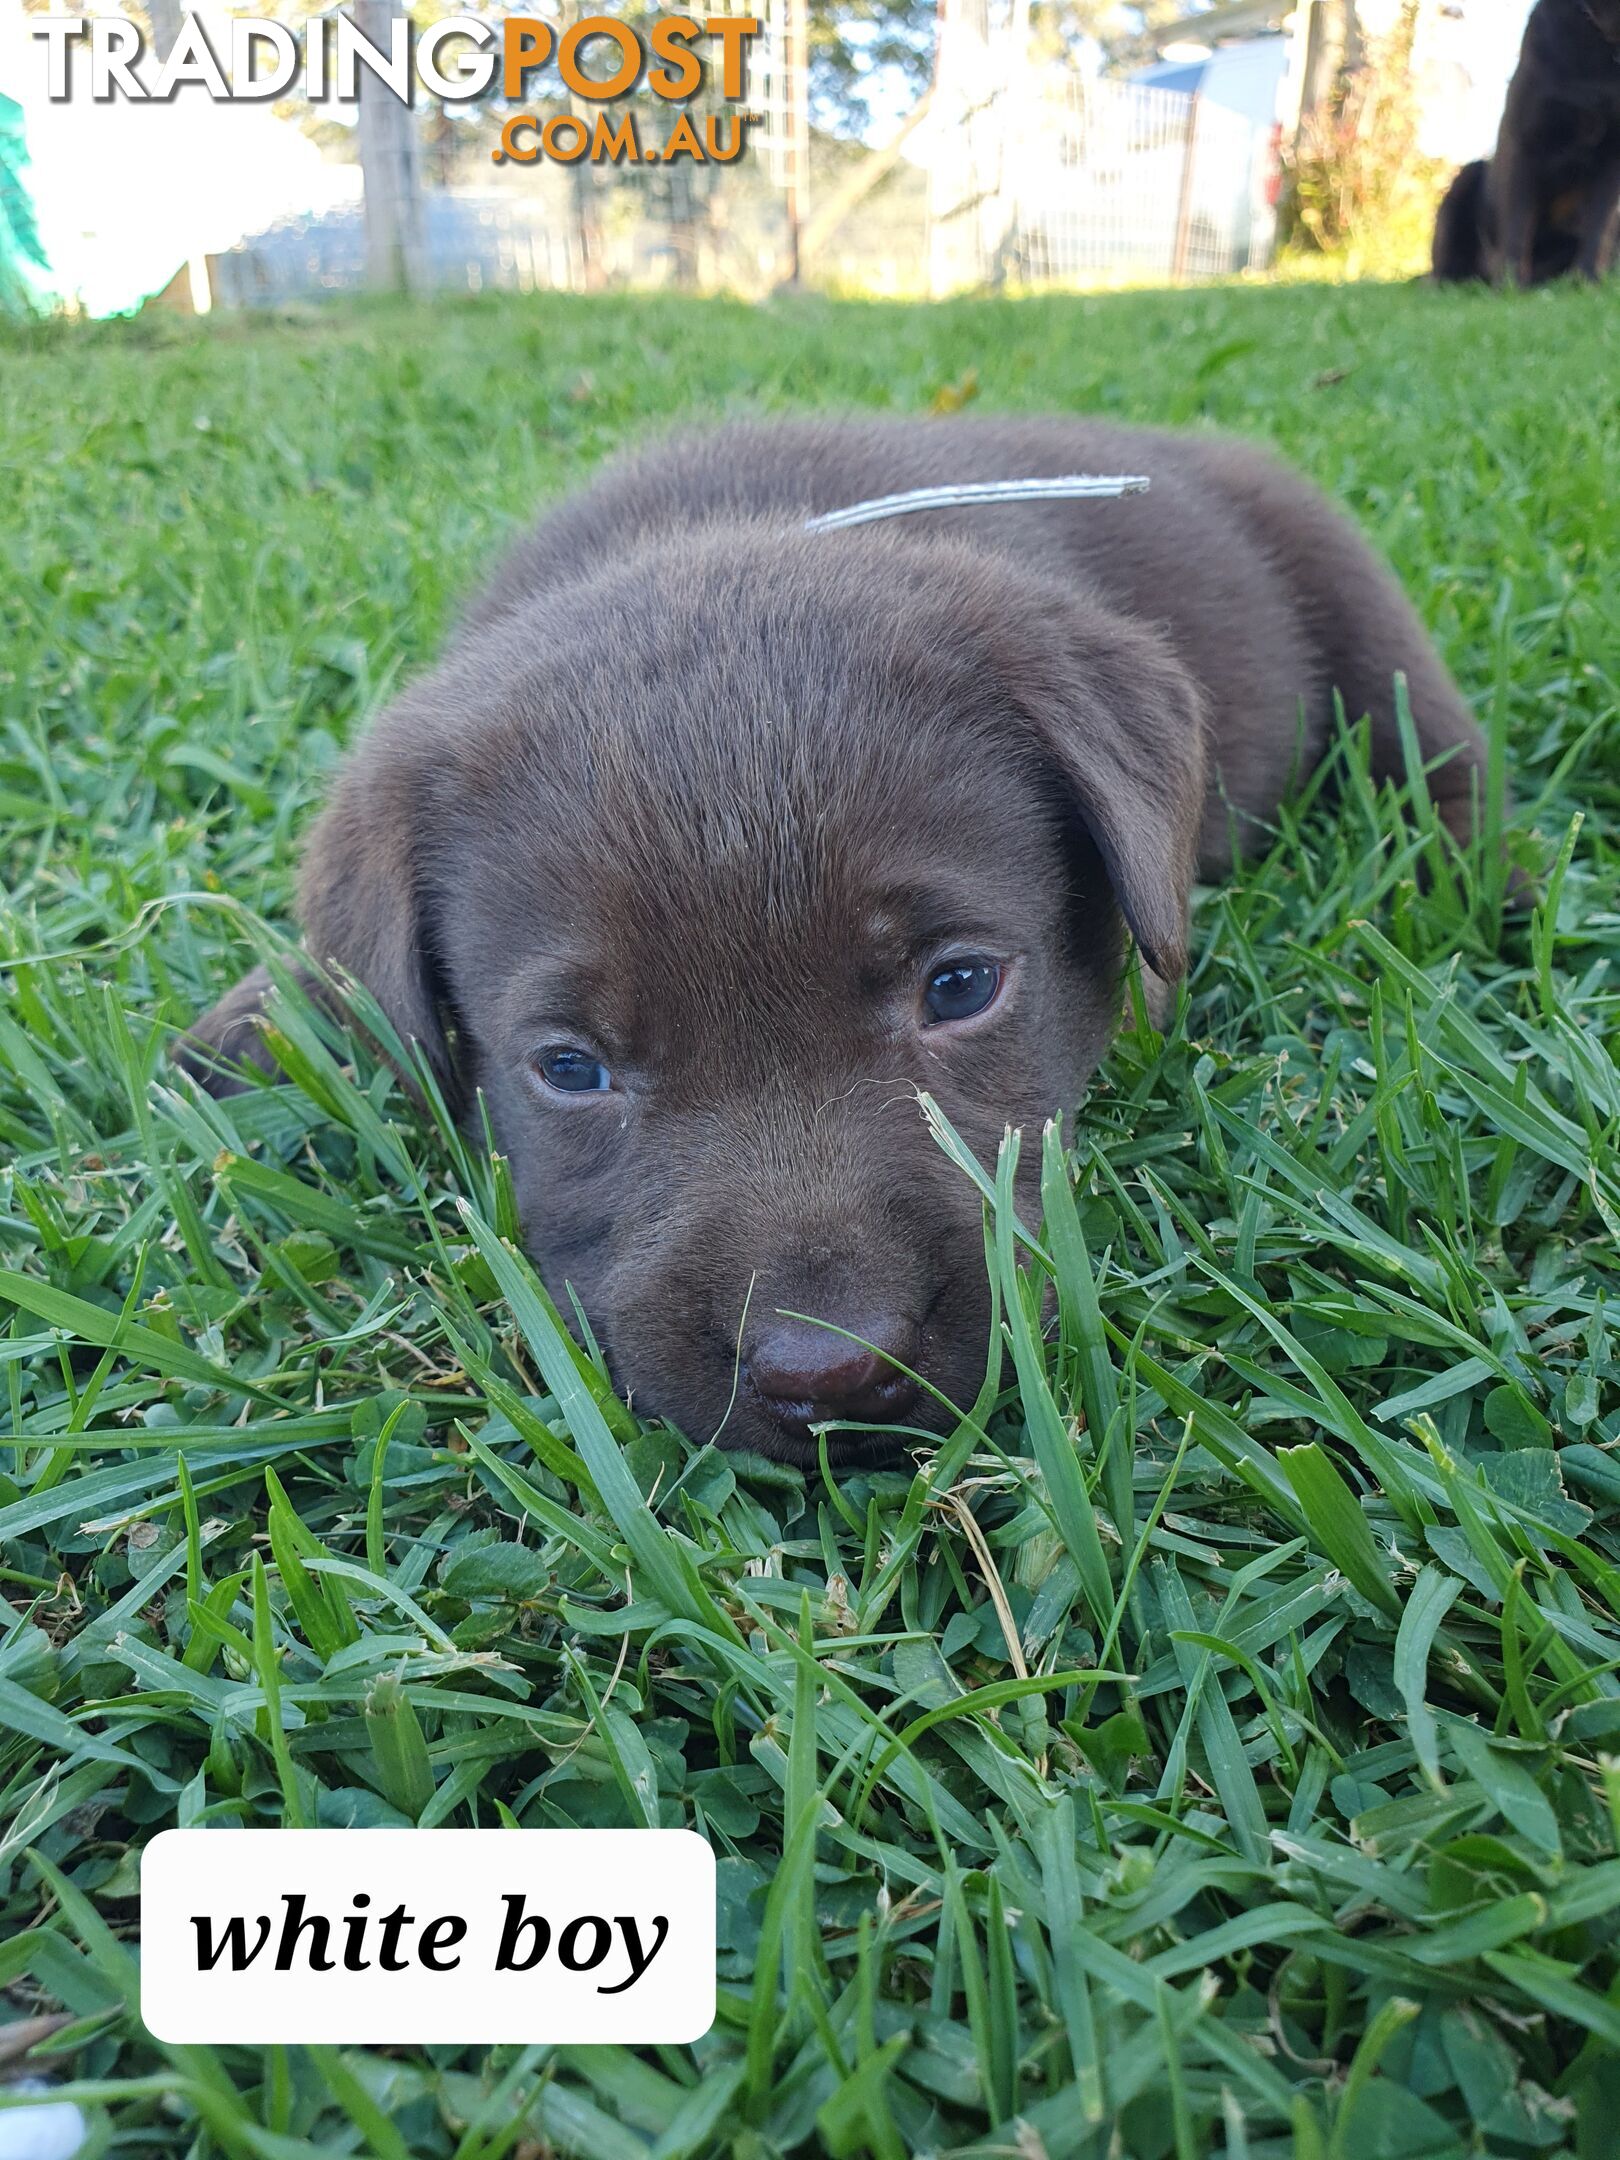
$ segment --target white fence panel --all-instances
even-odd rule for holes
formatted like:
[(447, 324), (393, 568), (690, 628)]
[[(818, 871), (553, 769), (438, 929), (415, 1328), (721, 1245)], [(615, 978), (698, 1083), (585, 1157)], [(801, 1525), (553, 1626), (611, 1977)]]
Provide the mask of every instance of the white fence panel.
[(982, 40), (960, 28), (942, 80), (941, 110), (931, 164), (931, 284), (936, 293), (983, 283), (1064, 284), (1177, 280), (1239, 271), (1262, 256), (1270, 233), (1263, 197), (1266, 133), (1237, 112), (1171, 91), (1021, 65), (1005, 35)]

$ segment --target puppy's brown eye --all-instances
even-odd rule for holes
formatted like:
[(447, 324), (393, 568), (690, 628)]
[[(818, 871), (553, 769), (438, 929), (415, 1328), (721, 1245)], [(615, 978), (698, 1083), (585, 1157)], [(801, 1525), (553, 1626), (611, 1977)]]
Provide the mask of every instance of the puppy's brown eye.
[(613, 1083), (606, 1068), (587, 1051), (571, 1046), (556, 1046), (540, 1054), (535, 1060), (535, 1070), (546, 1085), (556, 1091), (567, 1094), (582, 1094), (608, 1091)]
[(931, 974), (925, 987), (923, 1001), (927, 1026), (970, 1018), (986, 1010), (994, 1001), (1002, 985), (1003, 969), (1000, 963), (987, 958), (971, 956), (942, 965)]

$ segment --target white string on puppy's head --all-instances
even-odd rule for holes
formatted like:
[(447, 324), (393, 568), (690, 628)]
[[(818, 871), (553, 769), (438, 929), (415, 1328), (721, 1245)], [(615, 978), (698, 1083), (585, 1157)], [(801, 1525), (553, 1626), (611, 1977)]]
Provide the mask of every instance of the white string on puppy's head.
[(924, 511), (1050, 500), (1114, 498), (1146, 492), (1150, 484), (1147, 476), (1070, 475), (1014, 480), (937, 485), (870, 499), (806, 519), (805, 531), (834, 531)]

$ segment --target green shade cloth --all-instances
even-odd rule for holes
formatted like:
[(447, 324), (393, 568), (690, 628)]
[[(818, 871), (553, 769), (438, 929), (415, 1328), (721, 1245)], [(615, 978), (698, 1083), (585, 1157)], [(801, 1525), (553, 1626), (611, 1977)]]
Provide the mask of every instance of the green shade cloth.
[(22, 107), (0, 92), (0, 309), (15, 313), (30, 311), (35, 285), (30, 269), (48, 271), (47, 257), (40, 240), (32, 197), (24, 174), (28, 161)]

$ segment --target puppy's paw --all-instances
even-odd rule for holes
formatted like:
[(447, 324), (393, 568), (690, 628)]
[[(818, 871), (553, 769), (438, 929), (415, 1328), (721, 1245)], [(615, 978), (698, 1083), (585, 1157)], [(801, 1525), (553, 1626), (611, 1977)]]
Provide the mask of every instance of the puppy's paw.
[(1155, 1029), (1162, 1034), (1167, 1031), (1175, 1014), (1177, 995), (1177, 982), (1157, 974), (1144, 963), (1141, 970), (1142, 991), (1147, 1014)]
[[(1526, 916), (1539, 904), (1543, 896), (1541, 872), (1527, 869), (1513, 859), (1513, 841), (1506, 835), (1497, 841), (1496, 861), (1504, 875), (1504, 910), (1511, 919)], [(1467, 855), (1478, 845), (1481, 853), (1473, 858), (1482, 871), (1486, 866), (1486, 844), (1481, 838), (1475, 798), (1472, 792), (1467, 796), (1435, 794), (1435, 811), (1460, 854)]]
[(1509, 861), (1504, 896), (1504, 906), (1507, 913), (1514, 918), (1528, 916), (1545, 898), (1540, 875)]
[[(1139, 957), (1136, 970), (1128, 974), (1122, 986), (1119, 1026), (1126, 1029), (1140, 1025), (1142, 1020), (1161, 1035), (1167, 1032), (1175, 1016), (1179, 978), (1173, 979), (1160, 975)], [(1136, 985), (1139, 978), (1139, 1003)]]
[(274, 985), (268, 970), (259, 964), (169, 1046), (172, 1061), (212, 1095), (224, 1098), (250, 1089), (254, 1071), (276, 1079), (281, 1071), (260, 1030)]

